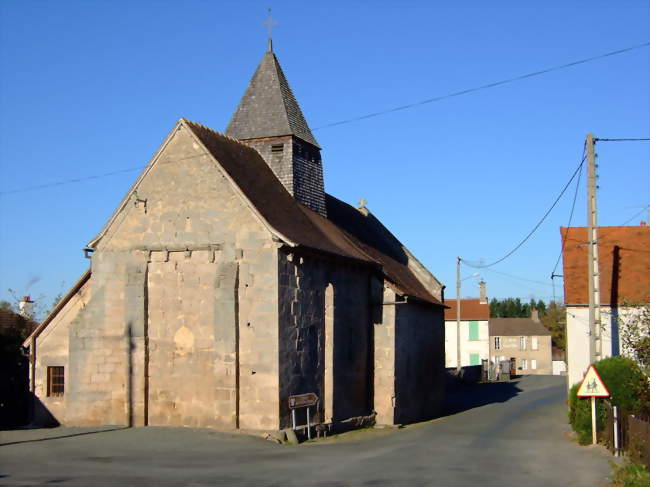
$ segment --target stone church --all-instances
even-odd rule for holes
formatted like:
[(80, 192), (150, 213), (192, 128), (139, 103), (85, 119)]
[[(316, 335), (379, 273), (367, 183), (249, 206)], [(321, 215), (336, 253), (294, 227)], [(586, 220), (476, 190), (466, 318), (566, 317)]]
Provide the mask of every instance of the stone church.
[(86, 245), (91, 266), (26, 342), (31, 356), (30, 383), (35, 398), (34, 423), (54, 421), (67, 425), (145, 425), (207, 427), (221, 430), (274, 431), (292, 426), (288, 396), (310, 392), (319, 396), (312, 420), (334, 428), (351, 424), (394, 424), (426, 420), (438, 414), (444, 394), (444, 321), (443, 286), (364, 205), (355, 208), (325, 192), (320, 150), (273, 51), (269, 46), (224, 134), (185, 119), (179, 120), (98, 235)]

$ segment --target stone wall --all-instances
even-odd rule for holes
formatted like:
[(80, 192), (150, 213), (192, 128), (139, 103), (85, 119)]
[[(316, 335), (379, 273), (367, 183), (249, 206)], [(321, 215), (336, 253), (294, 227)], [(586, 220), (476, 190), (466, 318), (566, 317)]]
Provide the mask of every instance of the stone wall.
[(208, 426), (221, 428), (278, 429), (277, 298), (277, 244), (216, 165), (187, 131), (181, 127), (168, 141), (123, 202), (103, 232), (92, 258), (92, 298), (70, 323), (65, 402), (65, 423), (78, 425), (115, 424), (193, 426)]
[(395, 313), (395, 422), (399, 424), (415, 422), (430, 419), (440, 414), (444, 399), (445, 352), (444, 347), (444, 313), (442, 308), (413, 302), (396, 306)]
[(393, 290), (386, 286), (383, 291), (382, 319), (374, 326), (374, 409), (377, 413), (376, 422), (382, 425), (395, 425), (395, 403), (396, 399), (395, 382), (395, 326), (396, 304), (388, 304), (396, 302), (397, 296)]
[[(36, 338), (35, 393), (41, 403), (36, 405), (34, 423), (47, 425), (56, 422), (64, 424), (67, 420), (66, 409), (66, 400), (68, 396), (70, 383), (69, 348), (69, 329), (70, 325), (90, 299), (92, 289), (88, 281), (79, 290), (64, 306), (40, 335)], [(62, 396), (48, 396), (47, 385), (47, 367), (64, 367), (64, 386), (68, 391)]]
[[(315, 392), (320, 398), (318, 417), (320, 421), (337, 422), (354, 417), (369, 415), (372, 411), (373, 345), (371, 313), (370, 270), (363, 266), (298, 252), (294, 253), (279, 252), (279, 277), (280, 281), (279, 300), (280, 417), (281, 427), (290, 427), (291, 418), (287, 403), (289, 395)], [(300, 411), (300, 424), (304, 424), (304, 412)], [(326, 336), (326, 330), (330, 330), (331, 336)]]

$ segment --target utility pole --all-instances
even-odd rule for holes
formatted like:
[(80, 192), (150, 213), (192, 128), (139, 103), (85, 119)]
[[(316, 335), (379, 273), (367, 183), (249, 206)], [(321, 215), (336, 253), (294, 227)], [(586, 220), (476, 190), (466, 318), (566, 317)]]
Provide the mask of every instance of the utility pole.
[(457, 352), (457, 376), (460, 377), (461, 365), (461, 345), (460, 308), (461, 279), (461, 258), (457, 256), (457, 265), (456, 302), (456, 323), (457, 325), (456, 330)]
[(600, 289), (597, 229), (597, 206), (596, 202), (597, 180), (595, 157), (595, 139), (592, 133), (588, 133), (586, 139), (588, 174), (587, 182), (588, 186), (588, 262), (589, 284), (589, 304), (590, 364), (602, 359), (602, 334), (600, 304)]

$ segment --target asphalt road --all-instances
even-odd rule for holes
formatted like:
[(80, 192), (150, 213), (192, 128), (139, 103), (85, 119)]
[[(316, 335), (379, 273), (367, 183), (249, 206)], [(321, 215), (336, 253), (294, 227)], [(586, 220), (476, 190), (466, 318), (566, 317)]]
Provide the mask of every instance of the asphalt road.
[(598, 486), (606, 484), (611, 456), (601, 447), (581, 447), (569, 440), (564, 401), (565, 391), (563, 379), (558, 377), (526, 377), (517, 382), (480, 385), (454, 392), (449, 401), (450, 415), (433, 421), (398, 429), (358, 432), (320, 442), (293, 446), (279, 445), (260, 438), (219, 433), (208, 430), (151, 428), (118, 429), (60, 428), (45, 430), (4, 431), (0, 433), (0, 486), (203, 486), (226, 485), (257, 486), (336, 486), (357, 485), (380, 486), (468, 486), (473, 487)]

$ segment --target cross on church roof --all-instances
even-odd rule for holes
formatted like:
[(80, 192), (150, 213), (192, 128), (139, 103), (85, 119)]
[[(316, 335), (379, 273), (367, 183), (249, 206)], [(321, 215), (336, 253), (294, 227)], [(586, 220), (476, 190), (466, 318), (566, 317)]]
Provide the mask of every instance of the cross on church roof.
[(262, 24), (267, 27), (268, 41), (268, 51), (271, 52), (273, 51), (272, 44), (272, 31), (273, 27), (279, 23), (274, 18), (273, 20), (271, 8), (268, 8), (268, 17)]

